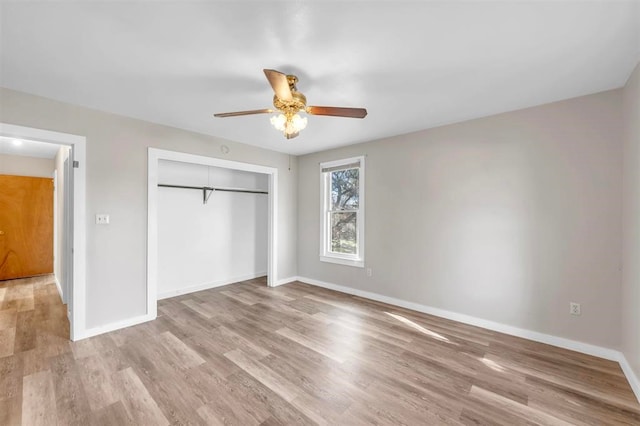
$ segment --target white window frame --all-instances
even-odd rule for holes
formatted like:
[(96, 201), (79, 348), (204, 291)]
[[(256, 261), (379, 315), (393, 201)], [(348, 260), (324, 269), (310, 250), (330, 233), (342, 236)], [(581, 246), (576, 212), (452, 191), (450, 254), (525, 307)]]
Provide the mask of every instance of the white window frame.
[[(339, 160), (320, 163), (320, 194), (321, 198), (320, 207), (321, 228), (320, 237), (320, 261), (364, 268), (365, 250), (365, 156), (360, 156)], [(335, 253), (330, 251), (330, 190), (331, 186), (330, 181), (330, 172), (323, 172), (323, 169), (337, 167), (351, 164), (359, 162), (359, 207), (356, 214), (357, 230), (357, 254), (345, 254)]]

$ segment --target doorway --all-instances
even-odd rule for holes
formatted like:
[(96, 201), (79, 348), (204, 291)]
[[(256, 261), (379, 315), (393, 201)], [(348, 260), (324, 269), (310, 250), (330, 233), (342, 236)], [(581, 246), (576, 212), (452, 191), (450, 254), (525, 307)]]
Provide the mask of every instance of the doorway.
[(68, 270), (65, 278), (67, 290), (68, 315), (70, 324), (70, 340), (78, 340), (85, 337), (85, 306), (86, 284), (85, 280), (86, 242), (85, 231), (86, 227), (85, 214), (86, 150), (86, 137), (5, 123), (0, 123), (0, 136), (20, 140), (27, 140), (41, 143), (67, 146), (71, 147), (70, 156), (64, 174), (69, 183), (68, 199), (63, 200), (70, 214), (65, 215), (65, 226), (63, 235), (57, 236), (66, 241), (65, 248), (60, 254)]
[[(267, 235), (267, 286), (274, 286), (277, 280), (277, 169), (269, 167), (196, 155), (149, 148), (148, 155), (148, 229), (147, 252), (147, 316), (153, 318), (157, 317), (158, 283), (158, 210), (159, 203), (158, 196), (158, 185), (164, 183), (159, 181), (159, 163), (164, 160), (202, 166), (214, 167), (231, 171), (255, 173), (265, 175), (268, 180), (267, 188), (268, 198), (267, 208), (268, 212)], [(204, 202), (207, 196), (207, 190), (201, 187)]]

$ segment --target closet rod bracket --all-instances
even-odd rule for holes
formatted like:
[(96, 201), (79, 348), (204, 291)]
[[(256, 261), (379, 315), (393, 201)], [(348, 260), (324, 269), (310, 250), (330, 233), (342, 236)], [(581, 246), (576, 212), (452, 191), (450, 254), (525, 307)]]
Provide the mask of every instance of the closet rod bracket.
[[(203, 204), (207, 204), (209, 199), (214, 191), (215, 191), (215, 188), (204, 187), (202, 188), (203, 192)], [(211, 191), (208, 193), (207, 195), (207, 191)]]

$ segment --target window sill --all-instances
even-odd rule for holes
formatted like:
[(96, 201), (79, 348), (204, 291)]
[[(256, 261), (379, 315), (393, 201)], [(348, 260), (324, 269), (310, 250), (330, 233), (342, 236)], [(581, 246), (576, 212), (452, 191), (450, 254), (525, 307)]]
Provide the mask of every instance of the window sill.
[(364, 268), (364, 260), (358, 259), (359, 260), (340, 258), (341, 257), (324, 256), (320, 255), (320, 261), (325, 262), (338, 264), (355, 267)]

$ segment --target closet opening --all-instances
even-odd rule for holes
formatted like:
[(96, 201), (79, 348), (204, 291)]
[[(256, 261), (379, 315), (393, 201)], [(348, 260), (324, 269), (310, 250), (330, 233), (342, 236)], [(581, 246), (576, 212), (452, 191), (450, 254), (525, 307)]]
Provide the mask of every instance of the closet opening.
[(277, 169), (269, 167), (188, 154), (149, 148), (148, 181), (148, 265), (147, 278), (148, 315), (154, 318), (157, 314), (157, 300), (181, 295), (266, 276), (267, 285), (272, 286), (277, 282), (276, 269), (276, 237)]

